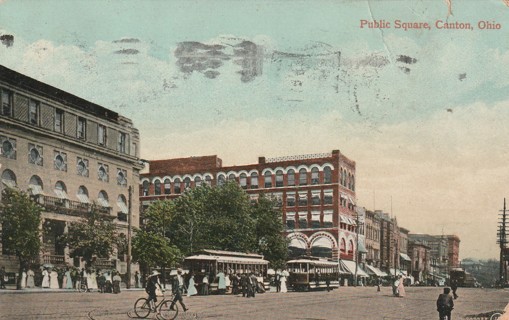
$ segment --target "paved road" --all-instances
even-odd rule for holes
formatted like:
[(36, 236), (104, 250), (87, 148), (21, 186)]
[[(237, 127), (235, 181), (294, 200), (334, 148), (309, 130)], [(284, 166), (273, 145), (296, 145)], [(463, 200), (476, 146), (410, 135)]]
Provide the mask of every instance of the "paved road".
[[(436, 319), (438, 315), (435, 309), (435, 301), (442, 288), (414, 287), (406, 288), (407, 296), (403, 298), (391, 297), (391, 288), (384, 287), (379, 294), (374, 287), (345, 287), (329, 292), (287, 293), (283, 294), (271, 293), (260, 294), (253, 298), (243, 298), (239, 296), (196, 296), (184, 299), (190, 310), (187, 314), (180, 313), (179, 319), (296, 319), (308, 320), (329, 319), (379, 319), (384, 320), (425, 319)], [(129, 319), (127, 313), (137, 298), (145, 295), (143, 291), (125, 291), (118, 295), (110, 294), (66, 292), (31, 292), (17, 293), (4, 291), (0, 293), (0, 319)], [(455, 301), (456, 307), (453, 313), (455, 319), (461, 319), (468, 315), (503, 309), (509, 301), (509, 290), (460, 288), (457, 293), (461, 296)], [(148, 318), (155, 319), (153, 314)]]

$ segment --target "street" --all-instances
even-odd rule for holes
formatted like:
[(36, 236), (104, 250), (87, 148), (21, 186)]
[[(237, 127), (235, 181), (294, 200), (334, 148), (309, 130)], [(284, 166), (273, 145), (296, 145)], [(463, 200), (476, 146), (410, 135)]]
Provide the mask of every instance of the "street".
[[(443, 288), (427, 287), (406, 287), (407, 296), (403, 298), (392, 297), (390, 287), (383, 287), (381, 292), (377, 293), (375, 287), (343, 287), (333, 291), (274, 293), (257, 294), (255, 298), (244, 298), (240, 296), (222, 295), (185, 297), (185, 302), (190, 310), (186, 313), (179, 313), (178, 319), (347, 319), (437, 319), (437, 314), (435, 304), (436, 298)], [(124, 291), (117, 295), (112, 294), (65, 292), (17, 292), (13, 290), (0, 292), (1, 319), (129, 319), (127, 314), (137, 298), (146, 296), (145, 291), (137, 290)], [(454, 319), (461, 319), (468, 315), (473, 315), (503, 309), (509, 301), (509, 290), (460, 288), (453, 312)], [(155, 314), (151, 314), (148, 319), (155, 319)]]

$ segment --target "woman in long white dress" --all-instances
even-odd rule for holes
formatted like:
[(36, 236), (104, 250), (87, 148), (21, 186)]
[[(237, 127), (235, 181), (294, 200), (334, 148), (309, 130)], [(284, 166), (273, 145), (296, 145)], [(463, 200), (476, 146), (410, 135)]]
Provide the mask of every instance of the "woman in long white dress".
[(47, 269), (45, 268), (42, 273), (43, 278), (42, 281), (42, 288), (49, 288), (50, 286), (49, 277), (49, 273)]
[(50, 288), (53, 289), (59, 289), (58, 277), (58, 273), (54, 270), (53, 269), (50, 273)]
[(191, 276), (189, 280), (188, 290), (187, 292), (187, 296), (189, 297), (197, 294), (197, 290), (195, 285), (194, 276)]
[(27, 274), (25, 269), (24, 268), (22, 272), (21, 283), (21, 287), (22, 289), (26, 288), (27, 278)]
[(95, 270), (92, 270), (87, 280), (88, 280), (88, 289), (98, 289), (96, 274)]
[(70, 270), (68, 268), (65, 273), (65, 278), (64, 276), (65, 281), (63, 285), (64, 288), (68, 289), (72, 289), (73, 287), (73, 283)]
[(35, 275), (34, 271), (30, 269), (28, 269), (27, 276), (27, 288), (33, 288), (35, 287), (35, 283), (34, 279)]
[(287, 276), (285, 276), (289, 273), (285, 271), (283, 271), (281, 275), (280, 281), (281, 283), (281, 287), (280, 292), (283, 293), (287, 293), (287, 286), (286, 284), (287, 280)]

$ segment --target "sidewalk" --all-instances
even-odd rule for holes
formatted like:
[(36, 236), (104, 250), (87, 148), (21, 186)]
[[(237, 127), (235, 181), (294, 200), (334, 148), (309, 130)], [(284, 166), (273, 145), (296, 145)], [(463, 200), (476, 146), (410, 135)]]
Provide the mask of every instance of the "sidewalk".
[[(18, 289), (17, 291), (15, 286), (11, 286), (7, 285), (5, 289), (0, 289), (0, 294), (12, 294), (35, 293), (77, 293), (79, 292), (75, 289), (60, 289), (42, 288), (38, 287), (34, 288), (27, 288), (19, 290)], [(131, 288), (129, 289), (125, 288), (121, 288), (121, 292), (124, 291), (144, 291), (144, 288)], [(92, 293), (100, 293), (96, 290), (93, 290)]]

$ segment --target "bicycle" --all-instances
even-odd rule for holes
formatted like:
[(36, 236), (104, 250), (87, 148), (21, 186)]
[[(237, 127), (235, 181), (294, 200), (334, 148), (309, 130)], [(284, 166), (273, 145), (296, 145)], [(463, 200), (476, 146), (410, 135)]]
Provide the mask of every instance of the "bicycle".
[(166, 299), (164, 292), (163, 291), (163, 296), (160, 302), (155, 305), (155, 311), (151, 307), (149, 302), (147, 298), (141, 298), (137, 299), (134, 305), (134, 312), (138, 318), (147, 318), (151, 312), (156, 312), (158, 318), (166, 320), (172, 320), (176, 318), (178, 314), (178, 306), (175, 304), (172, 311), (170, 308), (172, 304), (173, 298), (173, 294), (171, 299)]
[(499, 319), (502, 315), (502, 313), (498, 312), (494, 313), (493, 313), (489, 319), (491, 320), (495, 320)]
[(86, 281), (80, 281), (78, 285), (78, 289), (77, 287), (78, 292), (82, 293), (85, 292), (89, 292), (89, 289)]

